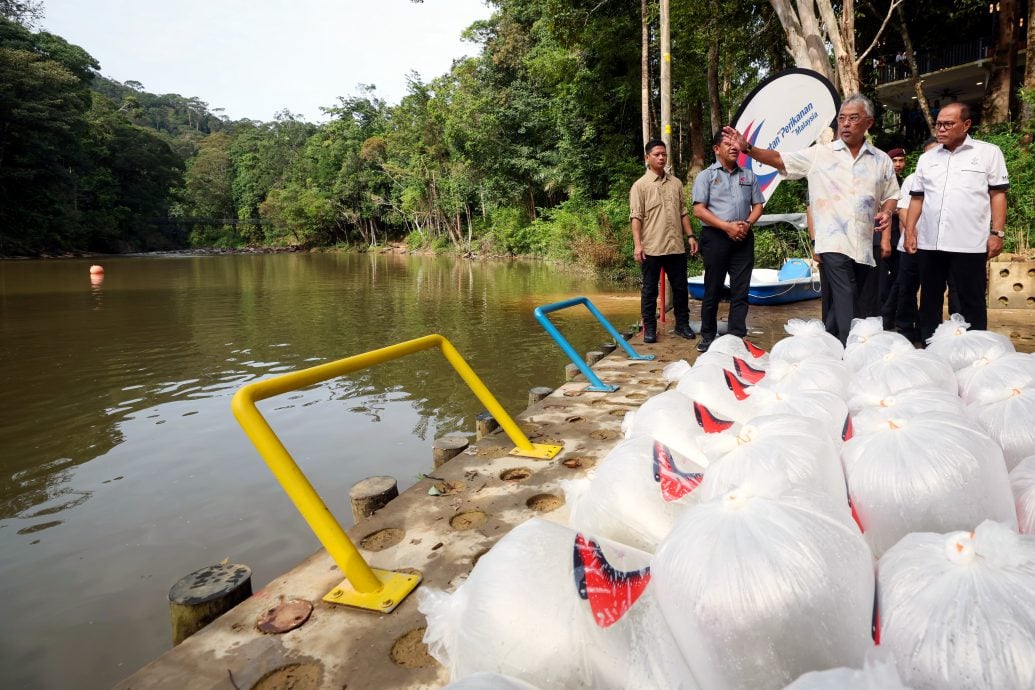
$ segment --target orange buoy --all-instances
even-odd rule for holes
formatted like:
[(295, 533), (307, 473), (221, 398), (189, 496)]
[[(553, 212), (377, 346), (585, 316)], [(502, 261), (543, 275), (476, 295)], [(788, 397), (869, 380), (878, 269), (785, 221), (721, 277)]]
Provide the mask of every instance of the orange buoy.
[(92, 265), (90, 268), (90, 275), (103, 274), (105, 269), (100, 265)]

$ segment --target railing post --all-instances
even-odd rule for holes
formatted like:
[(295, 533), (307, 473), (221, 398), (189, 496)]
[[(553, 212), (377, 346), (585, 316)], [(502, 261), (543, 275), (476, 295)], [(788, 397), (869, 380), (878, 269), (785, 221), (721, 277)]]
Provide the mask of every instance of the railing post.
[(597, 392), (611, 392), (617, 390), (619, 386), (604, 384), (548, 319), (547, 314), (556, 311), (580, 304), (585, 305), (590, 312), (627, 354), (630, 359), (641, 360), (653, 360), (655, 355), (640, 355), (630, 346), (626, 340), (610, 323), (594, 305), (585, 297), (580, 297), (539, 307), (534, 310), (534, 315), (536, 319), (564, 352), (575, 366), (587, 379), (591, 383), (585, 390)]

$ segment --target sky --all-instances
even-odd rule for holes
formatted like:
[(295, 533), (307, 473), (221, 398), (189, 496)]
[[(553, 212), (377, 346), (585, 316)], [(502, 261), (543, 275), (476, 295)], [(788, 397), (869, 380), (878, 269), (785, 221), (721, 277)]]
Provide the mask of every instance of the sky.
[(359, 84), (376, 84), (376, 95), (395, 104), (406, 94), (406, 75), (415, 70), (425, 82), (448, 72), (454, 59), (478, 54), (479, 45), (461, 40), (461, 32), (473, 22), (491, 16), (491, 9), (481, 0), (425, 0), (421, 5), (407, 0), (259, 0), (43, 0), (46, 15), (41, 27), (83, 48), (100, 63), (102, 75), (119, 81), (136, 80), (150, 93), (172, 93), (199, 98), (231, 119), (248, 118), (267, 121), (284, 108), (315, 123), (325, 119), (319, 108), (338, 105), (338, 97), (359, 95)]

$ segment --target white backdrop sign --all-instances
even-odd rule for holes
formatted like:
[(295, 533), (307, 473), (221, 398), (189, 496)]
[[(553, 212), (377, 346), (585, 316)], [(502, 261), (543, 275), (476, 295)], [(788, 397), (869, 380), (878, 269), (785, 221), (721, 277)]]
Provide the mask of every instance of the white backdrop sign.
[[(759, 85), (742, 103), (734, 119), (734, 126), (753, 146), (780, 151), (797, 151), (812, 145), (826, 128), (833, 126), (840, 104), (840, 100), (832, 84), (817, 72), (800, 68), (793, 68), (772, 76)], [(738, 162), (741, 167), (750, 167), (755, 173), (767, 202), (782, 178), (775, 169), (753, 160), (742, 153)]]

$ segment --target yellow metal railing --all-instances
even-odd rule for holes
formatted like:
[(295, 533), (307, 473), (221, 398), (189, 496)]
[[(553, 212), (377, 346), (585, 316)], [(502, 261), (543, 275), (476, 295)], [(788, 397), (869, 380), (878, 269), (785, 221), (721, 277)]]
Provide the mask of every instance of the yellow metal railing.
[(234, 415), (311, 529), (345, 575), (346, 580), (325, 597), (326, 601), (386, 612), (393, 610), (419, 583), (420, 576), (374, 569), (368, 565), (256, 406), (257, 402), (418, 352), (437, 347), (516, 446), (510, 454), (527, 457), (552, 458), (561, 450), (561, 446), (531, 443), (450, 342), (441, 335), (433, 334), (344, 359), (248, 384), (236, 393), (231, 404)]

